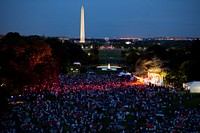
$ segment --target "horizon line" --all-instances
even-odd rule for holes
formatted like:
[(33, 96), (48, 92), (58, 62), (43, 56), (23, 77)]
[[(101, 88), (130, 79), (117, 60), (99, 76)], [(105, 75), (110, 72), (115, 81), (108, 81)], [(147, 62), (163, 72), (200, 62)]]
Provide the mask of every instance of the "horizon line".
[[(127, 39), (140, 38), (146, 39), (151, 38), (200, 38), (200, 36), (193, 37), (189, 36), (153, 36), (149, 37), (151, 36), (147, 37), (135, 36), (129, 37), (131, 36), (127, 37), (122, 36), (120, 37), (112, 37), (107, 36), (103, 37), (87, 37), (84, 39), (103, 39), (107, 38), (112, 39), (121, 39), (119, 38), (123, 39)], [(65, 38), (76, 39), (80, 39), (80, 37), (71, 37), (63, 35), (53, 35), (55, 36), (50, 35), (46, 35), (42, 34), (44, 35), (38, 34), (22, 34), (18, 32), (8, 32), (5, 34), (1, 34), (0, 32), (0, 36), (4, 36), (9, 33), (19, 33), (21, 37), (22, 36), (35, 36), (52, 37)]]

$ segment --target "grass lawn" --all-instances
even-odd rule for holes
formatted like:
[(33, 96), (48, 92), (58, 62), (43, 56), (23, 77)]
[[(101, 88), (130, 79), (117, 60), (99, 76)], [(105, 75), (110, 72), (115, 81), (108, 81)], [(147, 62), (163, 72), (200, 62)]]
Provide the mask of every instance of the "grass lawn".
[(106, 57), (121, 58), (121, 51), (119, 50), (100, 50), (99, 53), (100, 58), (103, 57), (105, 58)]

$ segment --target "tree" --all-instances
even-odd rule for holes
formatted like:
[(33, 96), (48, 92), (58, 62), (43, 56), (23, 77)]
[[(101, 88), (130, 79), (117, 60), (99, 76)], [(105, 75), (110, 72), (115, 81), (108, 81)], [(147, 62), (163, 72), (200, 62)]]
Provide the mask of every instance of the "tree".
[(134, 64), (135, 66), (135, 62), (136, 64), (138, 57), (139, 59), (140, 54), (141, 53), (137, 50), (132, 49), (127, 52), (123, 54), (123, 56), (126, 60), (126, 63), (129, 64)]
[(166, 68), (164, 68), (163, 63), (163, 61), (157, 57), (156, 56), (150, 59), (150, 60), (143, 58), (138, 59), (138, 61), (136, 63), (136, 70), (135, 74), (142, 76), (146, 76), (148, 72), (161, 74), (162, 73), (163, 75), (163, 71), (164, 73)]
[(155, 45), (154, 45), (148, 48), (146, 52), (147, 52), (147, 55), (152, 57), (155, 56), (156, 56), (161, 59), (165, 59), (165, 58), (167, 54), (166, 53), (166, 49), (162, 46), (157, 44)]
[[(54, 71), (48, 71), (52, 73), (43, 73), (47, 71), (41, 71), (44, 70), (49, 70), (48, 68), (54, 67), (55, 68), (51, 61), (52, 59), (52, 54), (50, 45), (43, 40), (39, 37), (32, 36), (30, 37), (23, 37), (21, 36), (17, 33), (8, 33), (2, 40), (2, 44), (0, 47), (0, 55), (1, 53), (0, 62), (1, 69), (0, 70), (1, 78), (3, 78), (12, 85), (13, 88), (22, 88), (23, 85), (35, 82), (37, 82), (36, 78), (37, 79), (43, 80), (42, 76), (46, 75), (46, 77), (50, 76)], [(50, 66), (52, 67), (47, 67)], [(15, 91), (17, 90), (12, 90)]]
[(98, 63), (99, 59), (99, 51), (97, 47), (94, 47), (94, 48), (88, 51), (88, 62), (91, 63)]
[(69, 56), (70, 62), (70, 64), (73, 64), (73, 62), (80, 62), (81, 64), (85, 64), (87, 61), (87, 54), (82, 50), (80, 45), (74, 44), (67, 42), (69, 43), (63, 44), (65, 45), (65, 49), (63, 50), (67, 50), (66, 51)]

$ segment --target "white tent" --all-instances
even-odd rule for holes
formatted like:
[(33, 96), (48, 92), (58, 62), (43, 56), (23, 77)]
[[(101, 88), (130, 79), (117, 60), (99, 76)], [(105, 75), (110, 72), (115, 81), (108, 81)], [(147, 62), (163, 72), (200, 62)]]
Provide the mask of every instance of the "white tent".
[(131, 73), (127, 72), (126, 71), (125, 75), (130, 76), (131, 76)]
[(74, 62), (73, 65), (81, 65), (81, 63), (79, 62)]
[(185, 90), (189, 90), (191, 94), (192, 93), (200, 93), (200, 81), (193, 81), (191, 82), (183, 83), (183, 87)]
[(120, 72), (118, 75), (119, 76), (124, 76), (126, 74), (124, 72)]

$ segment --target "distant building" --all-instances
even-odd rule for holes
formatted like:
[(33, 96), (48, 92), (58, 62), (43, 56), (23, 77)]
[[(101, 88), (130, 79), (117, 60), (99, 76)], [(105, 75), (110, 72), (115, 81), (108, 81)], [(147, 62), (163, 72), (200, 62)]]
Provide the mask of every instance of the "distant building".
[(61, 37), (59, 39), (63, 44), (64, 42), (69, 40), (69, 38)]

